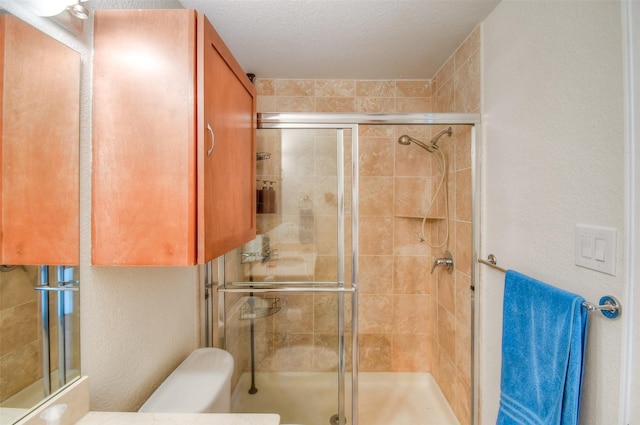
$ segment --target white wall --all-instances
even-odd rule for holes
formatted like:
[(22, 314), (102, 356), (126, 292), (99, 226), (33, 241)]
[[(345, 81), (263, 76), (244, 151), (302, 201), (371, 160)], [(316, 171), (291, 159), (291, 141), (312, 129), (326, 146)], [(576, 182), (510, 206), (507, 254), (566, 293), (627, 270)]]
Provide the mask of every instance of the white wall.
[[(502, 267), (511, 268), (576, 293), (595, 303), (604, 295), (614, 295), (625, 305), (624, 212), (624, 152), (621, 25), (620, 4), (615, 1), (572, 2), (554, 1), (520, 1), (504, 0), (483, 24), (483, 157), (481, 258), (493, 253)], [(581, 425), (619, 424), (622, 419), (619, 408), (624, 322), (608, 320), (599, 313), (591, 313), (586, 367), (582, 402)], [(499, 400), (500, 360), (503, 284), (504, 275), (482, 266), (479, 291), (481, 309), (480, 334), (481, 424), (495, 423)], [(574, 266), (574, 227), (577, 223), (617, 228), (617, 277)]]

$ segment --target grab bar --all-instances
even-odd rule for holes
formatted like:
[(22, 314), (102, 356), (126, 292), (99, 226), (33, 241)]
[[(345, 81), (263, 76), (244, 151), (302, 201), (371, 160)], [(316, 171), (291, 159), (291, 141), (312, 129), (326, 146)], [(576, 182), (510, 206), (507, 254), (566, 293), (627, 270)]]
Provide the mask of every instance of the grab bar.
[[(608, 295), (602, 297), (597, 304), (591, 302), (585, 301), (581, 304), (589, 311), (600, 311), (606, 318), (613, 319), (618, 318), (621, 312), (621, 307), (617, 299), (612, 296)], [(501, 267), (497, 266), (497, 258), (491, 253), (486, 260), (480, 259), (476, 260), (480, 263), (488, 266), (503, 273), (507, 273), (507, 270)]]
[(258, 293), (281, 292), (323, 292), (346, 293), (352, 293), (356, 291), (356, 287), (328, 287), (308, 286), (300, 287), (284, 286), (280, 287), (276, 286), (260, 287), (262, 286), (231, 288), (227, 288), (220, 286), (217, 288), (218, 292), (233, 293)]

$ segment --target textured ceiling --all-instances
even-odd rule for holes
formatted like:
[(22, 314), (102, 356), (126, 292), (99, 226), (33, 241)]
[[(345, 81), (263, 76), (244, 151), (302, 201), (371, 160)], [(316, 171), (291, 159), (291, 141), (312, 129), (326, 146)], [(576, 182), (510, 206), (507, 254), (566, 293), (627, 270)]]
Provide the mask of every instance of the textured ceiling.
[(204, 12), (240, 63), (244, 70), (261, 78), (341, 79), (430, 79), (478, 24), (482, 22), (498, 4), (498, 0), (221, 0), (179, 0), (184, 7)]

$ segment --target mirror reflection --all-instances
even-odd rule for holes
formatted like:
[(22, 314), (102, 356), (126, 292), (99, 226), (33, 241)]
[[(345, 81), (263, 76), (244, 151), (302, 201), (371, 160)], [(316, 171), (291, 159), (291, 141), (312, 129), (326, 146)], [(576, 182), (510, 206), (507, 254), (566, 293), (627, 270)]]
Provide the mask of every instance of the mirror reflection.
[(0, 239), (0, 425), (14, 423), (45, 398), (80, 374), (79, 344), (79, 295), (78, 291), (79, 235), (79, 125), (80, 54), (10, 14), (4, 13), (0, 15)]

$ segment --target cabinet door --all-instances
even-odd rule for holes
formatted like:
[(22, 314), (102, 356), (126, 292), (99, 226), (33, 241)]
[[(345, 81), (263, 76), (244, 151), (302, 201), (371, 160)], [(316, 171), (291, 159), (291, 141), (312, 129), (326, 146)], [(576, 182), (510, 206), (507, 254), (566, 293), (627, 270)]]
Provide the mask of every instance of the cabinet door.
[(0, 71), (0, 100), (3, 104), (0, 108), (0, 146), (1, 182), (0, 206), (2, 210), (0, 259), (2, 264), (43, 264), (74, 265), (79, 263), (79, 93), (80, 61), (78, 53), (11, 15), (0, 15), (0, 38), (2, 57)]
[(255, 201), (255, 89), (219, 36), (205, 17), (200, 13), (198, 22), (199, 36), (202, 41), (199, 45), (199, 76), (199, 99), (201, 103), (199, 112), (198, 205), (198, 262), (203, 263), (233, 249), (254, 238), (256, 230)]
[(196, 13), (191, 10), (102, 10), (95, 13), (94, 34), (92, 215), (92, 263), (98, 265), (193, 265), (196, 261), (196, 122), (195, 106)]

